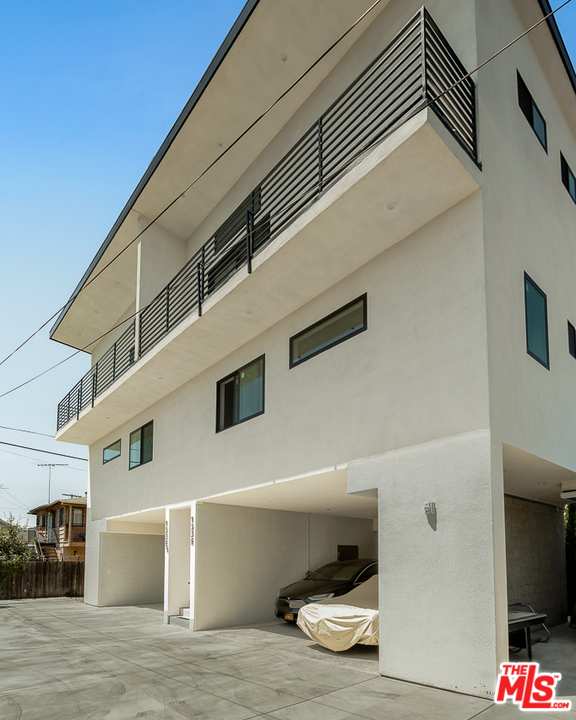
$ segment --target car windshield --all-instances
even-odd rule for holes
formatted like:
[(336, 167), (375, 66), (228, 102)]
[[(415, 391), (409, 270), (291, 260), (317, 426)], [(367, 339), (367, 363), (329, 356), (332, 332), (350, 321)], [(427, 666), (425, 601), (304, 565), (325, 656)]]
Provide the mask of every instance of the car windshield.
[(338, 562), (330, 563), (320, 568), (309, 575), (307, 579), (324, 581), (329, 580), (340, 580), (345, 581), (350, 580), (355, 577), (360, 570), (365, 567), (365, 563), (353, 563), (344, 565)]

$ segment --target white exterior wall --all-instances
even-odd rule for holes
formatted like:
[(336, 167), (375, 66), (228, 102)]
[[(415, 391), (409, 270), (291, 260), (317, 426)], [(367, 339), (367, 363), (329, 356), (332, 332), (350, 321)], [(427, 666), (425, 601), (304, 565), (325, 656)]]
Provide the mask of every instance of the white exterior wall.
[[(499, 662), (508, 660), (506, 601), (505, 547), (503, 527), (496, 530), (492, 516), (501, 512), (503, 503), (502, 484), (493, 480), (490, 433), (483, 431), (443, 439), (353, 463), (348, 470), (348, 488), (351, 492), (378, 489), (379, 521), (380, 670), (382, 675), (491, 698), (495, 688)], [(436, 515), (428, 518), (423, 507), (429, 501), (436, 502)]]
[[(454, 433), (488, 427), (483, 268), (480, 197), (478, 193), (447, 212), (263, 334), (142, 413), (91, 447), (92, 507), (92, 517), (103, 517), (194, 500), (276, 479), (290, 477)], [(368, 330), (290, 370), (288, 366), (289, 337), (364, 293), (368, 293)], [(265, 357), (265, 414), (215, 434), (216, 382), (263, 353)], [(129, 432), (154, 419), (154, 461), (128, 472)], [(121, 437), (123, 456), (102, 466), (102, 448)]]
[(197, 505), (195, 619), (194, 630), (203, 630), (234, 625), (243, 625), (273, 620), (275, 616), (275, 599), (281, 587), (303, 578), (307, 569), (313, 569), (337, 559), (337, 545), (342, 544), (358, 544), (360, 557), (375, 557), (377, 533), (373, 530), (373, 521), (355, 518), (333, 517), (312, 514), (202, 503)]
[(100, 552), (98, 606), (107, 606), (158, 603), (163, 601), (164, 569), (164, 545), (163, 536), (149, 535), (102, 533), (100, 537)]
[[(567, 319), (576, 324), (576, 285), (573, 278), (576, 265), (576, 206), (561, 182), (560, 150), (574, 171), (576, 167), (575, 125), (570, 127), (534, 49), (535, 38), (552, 55), (558, 55), (545, 24), (532, 38), (522, 39), (479, 73), (481, 146), (483, 167), (483, 207), (485, 238), (491, 428), (494, 440), (508, 443), (571, 470), (576, 470), (576, 446), (573, 440), (573, 429), (576, 422), (576, 362), (568, 353)], [(524, 271), (547, 294), (550, 372), (527, 354), (524, 299)], [(485, 57), (525, 30), (512, 3), (489, 0), (478, 4), (480, 56)], [(546, 153), (518, 105), (516, 72), (518, 68), (547, 123), (548, 149)], [(574, 105), (574, 97), (561, 97), (562, 105)]]

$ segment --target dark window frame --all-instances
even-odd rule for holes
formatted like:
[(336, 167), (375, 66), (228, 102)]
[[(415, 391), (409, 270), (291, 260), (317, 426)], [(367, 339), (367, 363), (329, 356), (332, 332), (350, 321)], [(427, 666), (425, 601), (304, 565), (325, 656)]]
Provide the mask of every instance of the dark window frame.
[[(113, 442), (103, 449), (103, 457), (102, 464), (106, 464), (120, 457), (121, 455), (121, 438), (116, 441)], [(105, 452), (111, 448), (118, 443), (119, 447), (118, 455), (108, 459), (105, 459), (104, 454)]]
[[(220, 380), (216, 384), (216, 434), (237, 426), (247, 421), (264, 414), (265, 410), (265, 354), (264, 354), (252, 360)], [(243, 370), (262, 360), (262, 409), (256, 413), (225, 427), (219, 428), (219, 421), (221, 408), (220, 391), (221, 385), (238, 376)]]
[[(525, 271), (524, 276), (524, 290), (525, 320), (526, 348), (527, 354), (534, 359), (549, 371), (550, 367), (549, 338), (547, 302), (547, 295), (543, 291), (532, 279)], [(544, 301), (544, 318), (546, 345), (546, 362), (534, 353), (530, 351), (529, 346), (528, 323), (528, 308), (526, 288), (526, 284), (527, 282), (541, 295)]]
[[(129, 467), (129, 471), (137, 468), (152, 461), (153, 459), (153, 441), (154, 435), (153, 420), (152, 420), (130, 432), (129, 439), (129, 448), (128, 453)], [(149, 459), (142, 461), (142, 454), (143, 448), (142, 435), (145, 428), (150, 426), (152, 426), (152, 445)], [(140, 458), (137, 464), (131, 465), (132, 444), (131, 439), (136, 432), (141, 432), (140, 441)]]
[[(562, 182), (572, 200), (576, 203), (576, 177), (570, 166), (567, 162), (562, 152), (560, 152), (561, 164), (561, 176)], [(573, 189), (570, 189), (571, 184)], [(571, 179), (572, 183), (569, 183)]]
[(568, 344), (569, 354), (576, 359), (576, 327), (569, 321), (567, 321), (568, 329)]
[[(84, 526), (84, 509), (82, 508), (71, 508), (72, 516), (71, 521), (72, 519), (71, 525), (74, 527), (80, 527)], [(74, 521), (75, 514), (78, 512), (82, 513), (81, 514), (81, 522), (79, 523)]]
[[(324, 352), (360, 334), (368, 329), (367, 292), (350, 302), (298, 332), (289, 339), (289, 368), (291, 369), (298, 366)], [(292, 345), (294, 340), (313, 329), (314, 327), (326, 322), (332, 318), (343, 312), (360, 301), (363, 303), (363, 326), (354, 332), (308, 355), (304, 358), (293, 361)]]
[[(518, 70), (517, 72), (518, 104), (546, 153), (548, 153), (547, 134), (547, 124), (543, 115)], [(544, 139), (543, 141), (536, 129), (534, 118), (535, 112), (542, 122), (544, 130)]]

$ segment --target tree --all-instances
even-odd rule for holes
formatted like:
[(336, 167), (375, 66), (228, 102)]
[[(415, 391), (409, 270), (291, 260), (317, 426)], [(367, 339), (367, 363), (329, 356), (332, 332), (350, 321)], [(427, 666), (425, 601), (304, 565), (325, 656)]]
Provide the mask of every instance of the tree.
[(0, 588), (7, 590), (11, 579), (15, 575), (23, 571), (27, 562), (37, 560), (38, 558), (35, 548), (29, 547), (25, 538), (22, 532), (25, 528), (25, 526), (20, 525), (14, 516), (10, 514), (6, 519), (0, 532)]

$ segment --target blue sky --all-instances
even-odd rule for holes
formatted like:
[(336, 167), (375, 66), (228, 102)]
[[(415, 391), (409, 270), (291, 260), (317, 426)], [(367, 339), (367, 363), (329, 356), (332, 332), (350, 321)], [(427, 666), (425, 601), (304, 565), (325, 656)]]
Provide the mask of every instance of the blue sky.
[[(119, 0), (82, 3), (68, 1), (12, 3), (0, 2), (0, 86), (3, 90), (0, 117), (0, 241), (1, 257), (0, 310), (1, 315), (0, 360), (65, 303), (241, 10), (244, 0), (188, 1)], [(26, 510), (47, 500), (48, 468), (36, 466), (42, 462), (69, 462), (69, 467), (53, 469), (52, 500), (64, 493), (84, 494), (87, 481), (86, 463), (0, 446), (0, 486), (0, 517), (10, 512), (25, 518)], [(42, 378), (0, 400), (0, 425), (54, 433), (57, 403), (89, 367), (88, 357), (80, 355)], [(49, 340), (47, 328), (19, 353), (0, 368), (0, 394), (68, 356), (72, 351)], [(87, 457), (84, 447), (57, 443), (53, 439), (0, 429), (0, 441), (32, 446)], [(576, 0), (556, 16), (572, 59), (576, 57)]]

